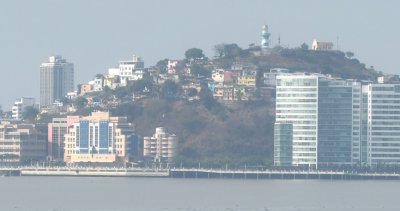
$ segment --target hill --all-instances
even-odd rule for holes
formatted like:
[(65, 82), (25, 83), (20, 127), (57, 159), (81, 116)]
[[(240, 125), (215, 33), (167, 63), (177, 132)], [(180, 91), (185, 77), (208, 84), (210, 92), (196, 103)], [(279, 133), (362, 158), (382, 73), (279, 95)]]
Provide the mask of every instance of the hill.
[(240, 103), (233, 106), (225, 106), (218, 104), (210, 109), (200, 102), (189, 102), (181, 100), (171, 100), (153, 98), (143, 100), (138, 103), (125, 103), (112, 110), (112, 113), (116, 115), (127, 115), (129, 120), (137, 123), (137, 133), (146, 136), (151, 136), (154, 132), (155, 127), (161, 126), (166, 127), (169, 131), (174, 133), (179, 137), (178, 156), (175, 160), (177, 164), (182, 163), (185, 165), (196, 165), (200, 162), (206, 166), (216, 166), (220, 167), (226, 164), (233, 165), (245, 165), (268, 164), (272, 161), (274, 112), (271, 105), (266, 105), (266, 102), (250, 103)]

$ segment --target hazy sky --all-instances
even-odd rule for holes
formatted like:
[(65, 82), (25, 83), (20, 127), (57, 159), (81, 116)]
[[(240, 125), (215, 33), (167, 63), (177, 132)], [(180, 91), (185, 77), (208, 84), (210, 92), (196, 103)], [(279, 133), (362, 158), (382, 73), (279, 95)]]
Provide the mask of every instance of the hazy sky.
[(356, 57), (368, 66), (372, 65), (378, 70), (390, 73), (397, 73), (400, 62), (396, 53), (400, 46), (399, 11), (400, 1), (336, 0), (332, 1), (292, 0), (269, 1), (265, 0), (157, 0), (144, 0), (140, 1), (130, 0), (37, 0), (33, 1), (11, 0), (0, 3), (0, 88), (1, 92), (0, 101), (4, 110), (9, 110), (15, 99), (24, 96), (35, 96), (39, 101), (39, 63), (46, 61), (49, 55), (58, 54), (75, 64), (75, 84), (88, 81), (97, 73), (105, 73), (109, 67), (116, 66), (120, 60), (130, 59), (135, 54), (143, 58), (147, 67), (161, 59), (168, 58), (175, 59), (182, 58), (187, 48), (196, 47), (203, 49), (208, 57), (214, 56), (213, 45), (221, 43), (237, 43), (242, 47), (247, 47), (251, 43), (259, 44), (262, 24), (268, 24), (274, 43), (281, 37), (281, 45), (295, 47), (304, 42), (310, 44), (313, 39), (336, 42), (338, 37), (340, 50), (354, 52)]

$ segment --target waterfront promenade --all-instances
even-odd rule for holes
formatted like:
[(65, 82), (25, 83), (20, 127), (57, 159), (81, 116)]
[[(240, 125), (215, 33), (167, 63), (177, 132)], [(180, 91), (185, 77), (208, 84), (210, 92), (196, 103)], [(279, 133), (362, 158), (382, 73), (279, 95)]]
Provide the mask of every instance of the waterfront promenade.
[(269, 169), (263, 170), (237, 170), (225, 169), (183, 168), (174, 168), (170, 169), (160, 168), (128, 168), (106, 167), (57, 167), (35, 166), (9, 167), (3, 166), (0, 168), (0, 172), (2, 175), (13, 176), (92, 176), (115, 177), (161, 177), (184, 178), (220, 178), (243, 179), (320, 179), (343, 180), (350, 180), (365, 179), (372, 180), (376, 179), (385, 180), (400, 180), (400, 173), (396, 172), (366, 172), (344, 171), (316, 170), (273, 170)]

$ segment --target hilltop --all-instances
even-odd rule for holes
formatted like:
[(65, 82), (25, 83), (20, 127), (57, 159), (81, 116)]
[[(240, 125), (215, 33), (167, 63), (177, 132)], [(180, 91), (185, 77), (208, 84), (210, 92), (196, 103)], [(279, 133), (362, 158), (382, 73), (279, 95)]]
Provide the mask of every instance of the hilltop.
[(266, 72), (272, 68), (284, 68), (288, 69), (292, 72), (304, 72), (328, 74), (337, 77), (347, 79), (369, 80), (374, 81), (379, 74), (371, 67), (367, 68), (364, 64), (354, 57), (354, 53), (350, 52), (343, 52), (334, 50), (326, 51), (320, 51), (308, 50), (308, 47), (290, 48), (277, 47), (270, 49), (264, 54), (260, 53), (260, 49), (256, 48), (251, 48), (243, 50), (238, 47), (237, 53), (232, 56), (224, 56), (216, 58), (214, 61), (224, 67), (228, 67), (233, 64), (237, 63), (244, 63), (260, 71)]

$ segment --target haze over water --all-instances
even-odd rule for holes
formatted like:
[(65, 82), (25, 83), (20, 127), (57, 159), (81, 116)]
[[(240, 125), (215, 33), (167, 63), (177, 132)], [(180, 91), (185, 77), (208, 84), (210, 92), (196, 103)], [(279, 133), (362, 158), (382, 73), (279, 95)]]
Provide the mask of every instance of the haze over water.
[(197, 211), (204, 210), (219, 211), (223, 210), (238, 211), (250, 210), (257, 211), (299, 211), (303, 210), (328, 211), (338, 210), (343, 211), (352, 211), (399, 210), (398, 195), (400, 185), (399, 181), (342, 181), (320, 180), (262, 180), (196, 179), (146, 178), (60, 177), (0, 177), (1, 196), (0, 210), (20, 210), (61, 211), (70, 210), (77, 211), (98, 210), (105, 211), (112, 210), (123, 211), (127, 210), (154, 211), (179, 210)]

